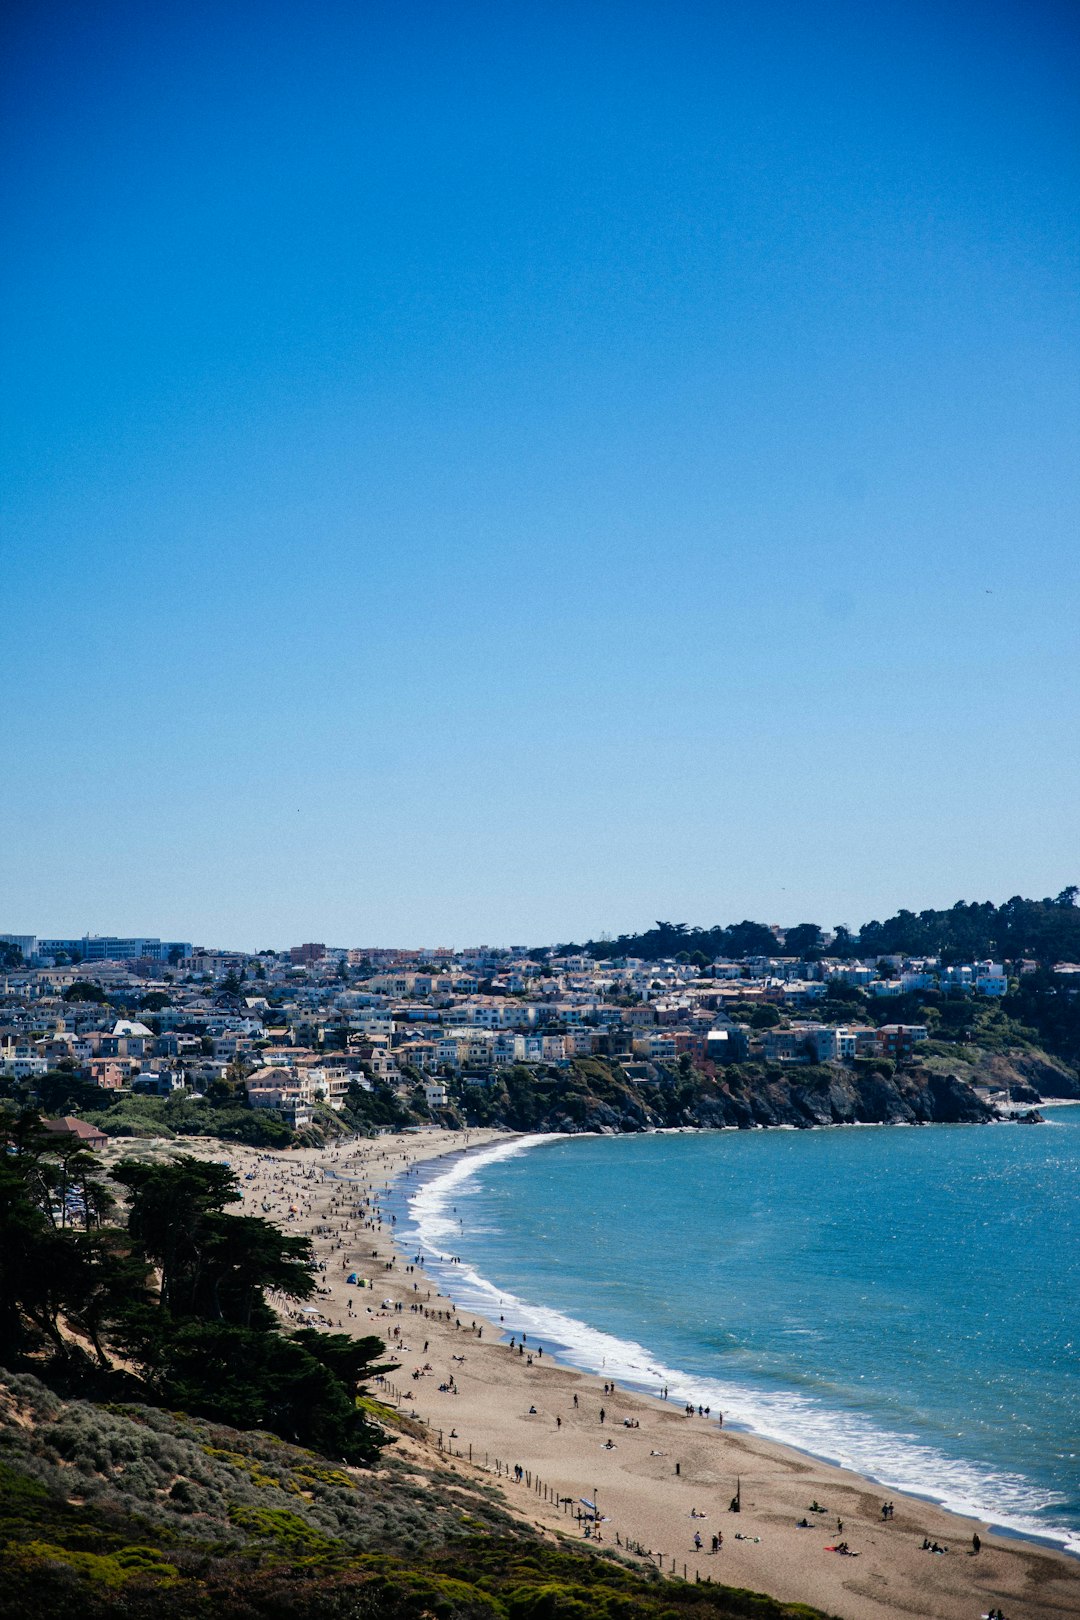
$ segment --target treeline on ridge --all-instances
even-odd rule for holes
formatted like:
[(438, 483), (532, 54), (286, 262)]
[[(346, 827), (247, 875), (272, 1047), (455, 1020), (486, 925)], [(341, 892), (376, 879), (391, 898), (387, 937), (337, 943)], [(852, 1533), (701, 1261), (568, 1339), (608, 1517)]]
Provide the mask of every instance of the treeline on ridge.
[[(991, 958), (1009, 960), (1030, 959), (1046, 966), (1060, 960), (1080, 961), (1080, 910), (1077, 885), (1070, 885), (1054, 898), (1034, 900), (1016, 896), (1003, 903), (958, 901), (949, 909), (901, 910), (885, 921), (871, 920), (856, 930), (837, 925), (827, 954), (844, 959), (889, 954), (941, 957), (945, 962)], [(625, 933), (612, 940), (591, 940), (582, 945), (563, 945), (559, 951), (578, 950), (601, 960), (628, 957), (650, 960), (701, 955), (707, 962), (722, 957), (734, 959), (782, 953), (810, 959), (825, 952), (824, 931), (816, 924), (804, 923), (782, 931), (781, 937), (763, 923), (746, 920), (725, 926), (701, 927), (662, 921), (641, 933)]]

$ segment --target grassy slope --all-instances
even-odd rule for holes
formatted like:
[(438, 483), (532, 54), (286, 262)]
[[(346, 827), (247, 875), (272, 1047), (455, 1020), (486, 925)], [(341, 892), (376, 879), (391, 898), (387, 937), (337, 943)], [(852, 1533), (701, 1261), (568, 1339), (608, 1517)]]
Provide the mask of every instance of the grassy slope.
[(33, 1378), (0, 1374), (0, 1615), (36, 1620), (69, 1615), (88, 1620), (111, 1616), (166, 1620), (187, 1615), (226, 1620), (387, 1617), (394, 1620), (639, 1620), (812, 1619), (818, 1612), (731, 1589), (664, 1581), (578, 1547), (543, 1540), (507, 1513), (495, 1488), (448, 1472), (435, 1454), (415, 1448), (409, 1458), (390, 1456), (374, 1474), (346, 1469), (261, 1433), (244, 1433), (147, 1407), (107, 1407), (60, 1399)]

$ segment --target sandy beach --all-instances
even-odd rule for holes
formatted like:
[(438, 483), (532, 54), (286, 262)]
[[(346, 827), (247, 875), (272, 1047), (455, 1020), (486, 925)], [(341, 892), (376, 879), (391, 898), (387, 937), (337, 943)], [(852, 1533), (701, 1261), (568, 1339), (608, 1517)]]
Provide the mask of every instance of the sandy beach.
[[(807, 1602), (843, 1620), (911, 1616), (932, 1620), (974, 1620), (997, 1608), (1010, 1620), (1080, 1615), (1080, 1561), (1039, 1545), (993, 1534), (985, 1526), (753, 1435), (731, 1432), (677, 1404), (623, 1389), (559, 1363), (537, 1346), (500, 1343), (500, 1327), (470, 1312), (460, 1313), (424, 1271), (399, 1251), (381, 1201), (394, 1183), (424, 1161), (507, 1138), (505, 1132), (430, 1132), (380, 1137), (325, 1149), (274, 1153), (201, 1139), (158, 1144), (113, 1141), (102, 1155), (110, 1161), (149, 1149), (227, 1159), (242, 1177), (245, 1213), (260, 1214), (312, 1239), (322, 1270), (306, 1313), (285, 1311), (297, 1321), (317, 1310), (336, 1330), (383, 1336), (400, 1367), (378, 1394), (426, 1423), (432, 1442), (454, 1457), (454, 1466), (503, 1485), (510, 1509), (549, 1532), (585, 1536), (575, 1511), (582, 1498), (598, 1503), (600, 1542), (664, 1572), (762, 1591), (782, 1600)], [(739, 1481), (740, 1512), (729, 1510)], [(892, 1517), (881, 1517), (886, 1500), (894, 1505)], [(828, 1549), (846, 1543), (849, 1556)], [(948, 1551), (925, 1550), (924, 1540)]]

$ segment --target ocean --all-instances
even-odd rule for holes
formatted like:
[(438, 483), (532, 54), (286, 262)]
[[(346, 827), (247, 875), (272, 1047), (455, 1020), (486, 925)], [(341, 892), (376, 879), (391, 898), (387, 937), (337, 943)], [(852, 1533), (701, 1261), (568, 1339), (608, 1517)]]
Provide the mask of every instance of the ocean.
[(1080, 1554), (1080, 1108), (1048, 1109), (1046, 1125), (880, 1127), (520, 1139), (436, 1163), (396, 1201), (399, 1241), (408, 1254), (420, 1252), (450, 1298), (577, 1366), (630, 1386), (722, 1411), (725, 1421), (856, 1470), (889, 1488), (920, 1494), (1006, 1530), (1047, 1539)]

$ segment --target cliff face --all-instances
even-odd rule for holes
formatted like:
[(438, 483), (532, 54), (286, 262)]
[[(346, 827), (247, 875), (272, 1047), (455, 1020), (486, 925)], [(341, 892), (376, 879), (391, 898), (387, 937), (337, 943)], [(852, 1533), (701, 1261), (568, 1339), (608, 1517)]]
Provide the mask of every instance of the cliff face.
[(1036, 1052), (1015, 1052), (1008, 1055), (985, 1053), (971, 1072), (970, 1078), (977, 1084), (1009, 1090), (1015, 1098), (1036, 1102), (1046, 1098), (1080, 1098), (1080, 1084), (1075, 1073), (1062, 1062), (1046, 1053)]
[(847, 1124), (980, 1123), (995, 1116), (964, 1081), (913, 1067), (890, 1076), (844, 1069), (837, 1066), (795, 1067), (778, 1075), (748, 1066), (719, 1071), (715, 1080), (699, 1073), (668, 1076), (669, 1083), (632, 1085), (617, 1066), (593, 1059), (576, 1063), (570, 1076), (539, 1075), (528, 1085), (511, 1085), (495, 1106), (497, 1121), (513, 1129), (567, 1132), (633, 1132), (662, 1127), (737, 1128)]
[(981, 1122), (994, 1116), (992, 1110), (982, 1103), (969, 1086), (952, 1076), (943, 1078), (913, 1068), (889, 1078), (878, 1074), (858, 1075), (836, 1069), (803, 1082), (796, 1068), (789, 1076), (762, 1084), (721, 1082), (715, 1095), (702, 1095), (689, 1107), (684, 1123), (707, 1125), (783, 1125), (804, 1126), (852, 1123), (878, 1123), (895, 1124)]

